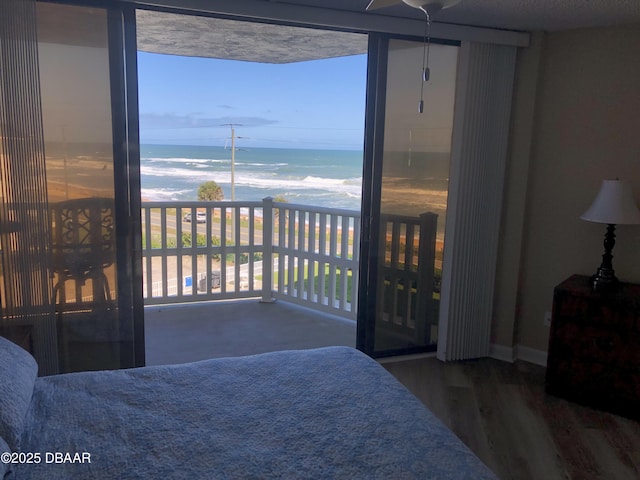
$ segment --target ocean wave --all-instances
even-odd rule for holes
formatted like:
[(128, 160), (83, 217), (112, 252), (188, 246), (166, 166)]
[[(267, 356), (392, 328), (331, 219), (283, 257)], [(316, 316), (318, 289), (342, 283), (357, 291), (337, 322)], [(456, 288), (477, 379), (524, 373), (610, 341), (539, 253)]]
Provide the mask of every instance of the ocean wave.
[(331, 178), (311, 176), (308, 176), (303, 179), (304, 183), (323, 186), (326, 185), (331, 186), (336, 185), (361, 186), (362, 182), (362, 177), (342, 178)]
[[(351, 178), (347, 179), (316, 177), (308, 176), (302, 179), (294, 178), (284, 178), (276, 176), (266, 177), (262, 177), (254, 175), (245, 175), (241, 174), (236, 176), (235, 181), (236, 185), (248, 186), (257, 188), (272, 189), (281, 189), (290, 191), (305, 190), (315, 190), (326, 191), (332, 193), (352, 193), (359, 196), (361, 188), (361, 180)], [(230, 183), (230, 174), (229, 176), (224, 183)]]
[[(198, 159), (182, 157), (163, 158), (161, 157), (146, 157), (141, 159), (141, 165), (151, 167), (161, 164), (172, 164), (173, 168), (206, 168), (210, 166), (225, 165), (230, 167), (231, 159)], [(289, 166), (289, 163), (283, 162), (272, 163), (254, 162), (246, 162), (236, 160), (235, 163), (236, 168), (245, 168), (256, 167), (262, 170), (271, 170), (278, 169)], [(176, 167), (176, 164), (181, 166)]]
[(303, 179), (303, 183), (315, 185), (331, 186), (334, 185), (344, 185), (346, 180), (346, 179), (333, 178), (329, 178), (310, 176), (308, 176)]
[(154, 177), (164, 177), (168, 179), (173, 178), (179, 177), (184, 178), (194, 178), (194, 173), (193, 169), (187, 168), (159, 166), (141, 165), (140, 169), (141, 175), (145, 176)]
[(235, 164), (237, 166), (242, 165), (240, 166), (245, 166), (270, 167), (285, 167), (290, 165), (287, 163), (266, 163), (246, 162), (236, 161)]
[(170, 200), (177, 201), (184, 199), (184, 196), (192, 193), (192, 189), (174, 189), (164, 187), (166, 188), (141, 188), (141, 198), (151, 201), (166, 201)]
[(171, 157), (167, 158), (163, 157), (141, 157), (141, 162), (145, 162), (158, 163), (162, 162), (171, 163), (181, 163), (186, 165), (191, 164), (215, 164), (230, 163), (230, 159), (203, 159), (180, 157)]
[[(235, 185), (266, 189), (303, 190), (313, 189), (337, 192), (348, 192), (360, 196), (362, 177), (342, 178), (332, 178), (313, 176), (307, 176), (303, 178), (285, 177), (269, 172), (263, 171), (248, 172), (235, 170)], [(231, 185), (231, 172), (224, 170), (213, 170), (207, 171), (202, 168), (194, 166), (188, 168), (153, 165), (146, 164), (141, 166), (141, 173), (142, 177), (166, 178), (168, 182), (182, 182), (191, 185), (198, 185), (206, 181), (212, 180), (222, 186)]]

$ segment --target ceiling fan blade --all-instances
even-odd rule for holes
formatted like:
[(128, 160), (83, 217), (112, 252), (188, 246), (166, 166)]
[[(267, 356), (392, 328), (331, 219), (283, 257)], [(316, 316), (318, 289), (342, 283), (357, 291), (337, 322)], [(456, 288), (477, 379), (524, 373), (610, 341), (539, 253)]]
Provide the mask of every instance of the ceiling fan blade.
[(371, 0), (367, 7), (366, 6), (366, 10), (371, 10), (383, 8), (403, 3), (402, 0)]

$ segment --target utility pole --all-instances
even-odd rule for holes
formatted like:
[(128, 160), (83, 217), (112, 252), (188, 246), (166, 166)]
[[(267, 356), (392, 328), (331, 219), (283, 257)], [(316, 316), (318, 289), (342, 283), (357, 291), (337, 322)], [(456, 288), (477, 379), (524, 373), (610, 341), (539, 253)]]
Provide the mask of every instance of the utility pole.
[[(229, 123), (227, 124), (223, 124), (223, 126), (230, 126), (231, 130), (231, 201), (234, 202), (235, 200), (235, 140), (236, 139), (235, 132), (235, 126), (243, 126), (240, 124)], [(235, 211), (231, 218), (231, 234), (232, 242), (235, 246), (236, 241), (235, 222)], [(237, 278), (236, 281), (240, 281)]]
[[(223, 126), (230, 126), (231, 130), (231, 200), (235, 202), (235, 140), (236, 139), (235, 132), (235, 126), (242, 126), (242, 124), (227, 123), (229, 124), (223, 124)], [(241, 136), (237, 138), (242, 138)]]

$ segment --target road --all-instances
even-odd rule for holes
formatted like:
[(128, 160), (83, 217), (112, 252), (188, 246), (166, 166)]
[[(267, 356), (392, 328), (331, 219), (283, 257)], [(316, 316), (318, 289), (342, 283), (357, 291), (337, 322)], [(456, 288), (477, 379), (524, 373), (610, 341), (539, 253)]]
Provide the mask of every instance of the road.
[[(155, 230), (159, 233), (161, 228), (161, 216), (160, 212), (151, 212), (150, 216), (152, 232)], [(175, 216), (171, 216), (167, 215), (166, 220), (166, 227), (168, 231), (177, 232), (177, 224)], [(241, 227), (240, 232), (240, 239), (242, 244), (249, 244), (249, 229), (245, 227)], [(221, 225), (219, 221), (214, 221), (211, 230), (211, 234), (221, 239)], [(257, 227), (254, 231), (254, 244), (262, 245), (262, 229)], [(207, 235), (207, 227), (206, 223), (196, 223), (196, 232), (203, 235)], [(192, 222), (181, 221), (183, 233), (192, 233)], [(227, 231), (231, 230), (231, 225), (229, 221), (227, 223)]]

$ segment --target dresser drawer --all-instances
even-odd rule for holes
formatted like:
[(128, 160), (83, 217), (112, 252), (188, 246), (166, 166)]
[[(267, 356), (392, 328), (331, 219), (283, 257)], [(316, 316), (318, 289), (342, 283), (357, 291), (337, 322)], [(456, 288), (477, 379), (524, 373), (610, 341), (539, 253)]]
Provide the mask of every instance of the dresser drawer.
[(626, 331), (634, 331), (640, 333), (640, 303), (626, 299), (618, 295), (598, 295), (591, 297), (580, 295), (575, 295), (570, 292), (562, 290), (555, 292), (553, 317), (569, 322), (577, 322), (583, 325), (590, 325), (607, 329), (618, 329)]
[(590, 286), (589, 277), (573, 276), (555, 288), (552, 322), (550, 331), (546, 378), (546, 392), (574, 401), (640, 420), (640, 286), (631, 284), (620, 284), (616, 289), (605, 292), (593, 291)]
[(553, 339), (550, 343), (550, 348), (555, 354), (563, 356), (576, 357), (586, 360), (596, 361), (614, 368), (624, 368), (631, 369), (635, 366), (640, 369), (640, 335), (634, 332), (625, 332), (618, 329), (606, 329), (590, 325), (584, 325), (574, 322), (559, 322), (554, 328)]

